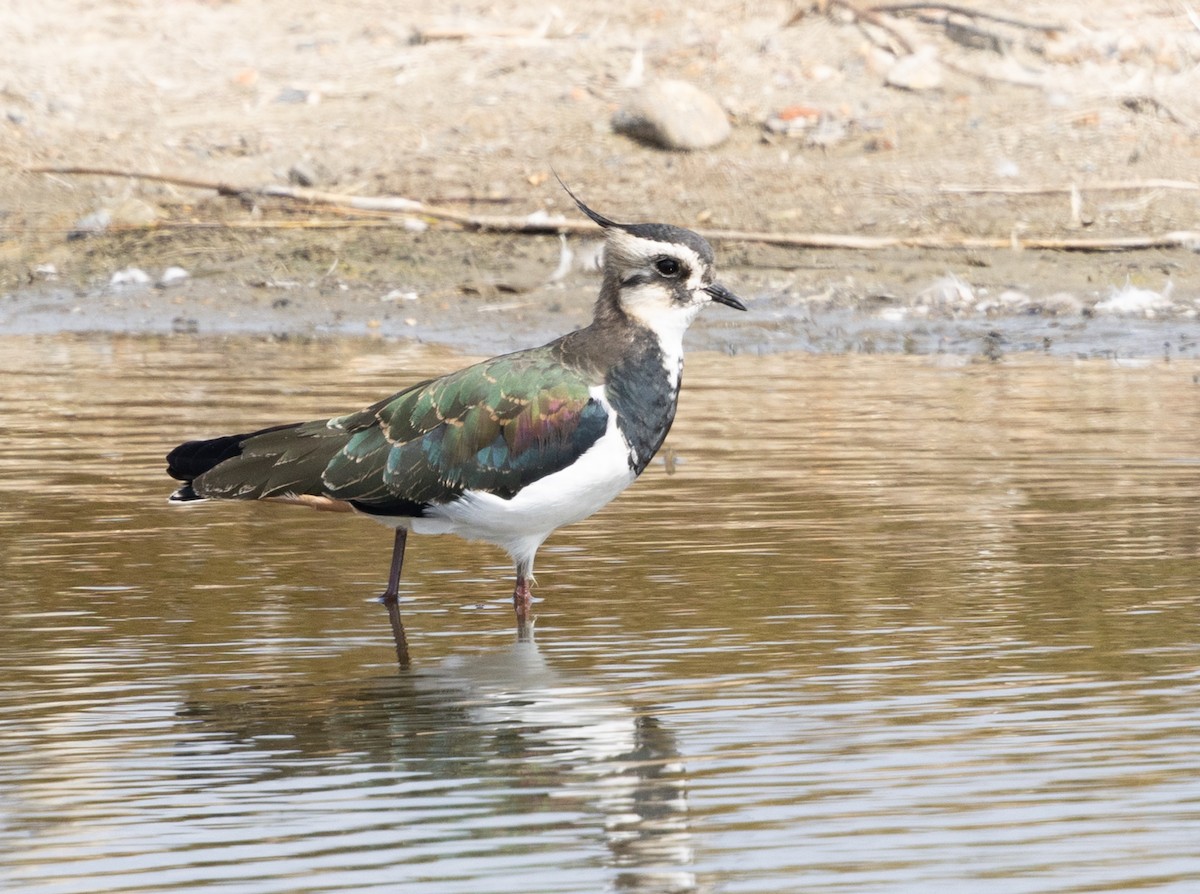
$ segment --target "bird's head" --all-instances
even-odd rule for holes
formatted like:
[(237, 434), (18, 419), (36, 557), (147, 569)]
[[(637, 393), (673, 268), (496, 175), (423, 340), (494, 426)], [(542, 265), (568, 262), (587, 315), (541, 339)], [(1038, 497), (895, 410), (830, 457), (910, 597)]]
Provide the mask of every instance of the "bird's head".
[(597, 310), (598, 315), (615, 310), (663, 336), (677, 332), (681, 334), (705, 305), (715, 302), (743, 311), (747, 308), (731, 291), (715, 279), (713, 250), (707, 241), (693, 231), (666, 224), (628, 224), (618, 223), (592, 210), (567, 189), (581, 211), (605, 230), (604, 281)]

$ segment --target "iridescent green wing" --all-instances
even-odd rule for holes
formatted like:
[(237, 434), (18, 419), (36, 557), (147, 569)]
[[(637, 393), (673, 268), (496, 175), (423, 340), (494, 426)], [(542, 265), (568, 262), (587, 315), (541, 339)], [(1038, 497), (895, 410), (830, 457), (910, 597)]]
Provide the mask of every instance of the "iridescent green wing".
[(368, 512), (408, 514), (424, 504), (449, 502), (467, 490), (481, 490), (509, 499), (529, 483), (566, 467), (595, 443), (607, 428), (607, 412), (590, 394), (585, 377), (555, 362), (546, 352), (533, 351), (497, 358), (410, 388), (359, 413), (330, 421), (329, 428), (349, 433), (349, 439), (323, 472), (324, 491), (331, 497), (351, 501)]

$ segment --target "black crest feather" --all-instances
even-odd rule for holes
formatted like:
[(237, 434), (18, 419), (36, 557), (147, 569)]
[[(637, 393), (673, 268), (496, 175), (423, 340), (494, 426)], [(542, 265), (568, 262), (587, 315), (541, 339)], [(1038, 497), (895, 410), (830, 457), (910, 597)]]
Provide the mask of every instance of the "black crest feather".
[(577, 197), (552, 168), (555, 176), (559, 183), (582, 212), (601, 227), (606, 229), (616, 228), (636, 236), (656, 241), (667, 242), (676, 242), (688, 245), (707, 263), (711, 264), (713, 260), (713, 252), (707, 241), (692, 231), (671, 225), (652, 223), (635, 224), (619, 223), (593, 210)]
[(582, 200), (578, 198), (557, 173), (558, 172), (552, 170), (560, 185), (581, 211), (594, 222), (603, 228), (607, 228), (614, 227), (622, 229), (627, 229), (629, 225), (616, 222), (595, 211), (586, 205)]

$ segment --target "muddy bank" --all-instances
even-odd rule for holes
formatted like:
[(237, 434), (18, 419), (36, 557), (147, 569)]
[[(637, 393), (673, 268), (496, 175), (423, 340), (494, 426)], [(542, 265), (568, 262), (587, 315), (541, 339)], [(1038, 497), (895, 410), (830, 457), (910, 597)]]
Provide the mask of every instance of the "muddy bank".
[[(534, 345), (587, 322), (599, 282), (595, 269), (596, 240), (432, 232), (420, 234), (377, 233), (318, 244), (303, 235), (273, 239), (268, 254), (246, 253), (242, 244), (219, 246), (210, 238), (204, 246), (204, 261), (190, 269), (172, 265), (181, 257), (177, 241), (123, 247), (114, 239), (91, 247), (90, 265), (113, 272), (80, 280), (45, 267), (28, 284), (0, 295), (0, 329), (10, 334), (51, 334), (57, 332), (162, 333), (213, 335), (253, 334), (275, 338), (364, 335), (438, 343), (475, 353), (493, 353)], [(1087, 357), (1191, 357), (1200, 338), (1200, 255), (1183, 250), (1110, 254), (1039, 252), (798, 251), (731, 243), (717, 246), (723, 280), (747, 300), (749, 313), (735, 315), (716, 307), (703, 314), (688, 337), (690, 347), (734, 353), (791, 351), (944, 353), (995, 357), (1018, 350)]]
[[(660, 220), (696, 228), (927, 239), (1120, 239), (1199, 229), (1200, 98), (1194, 88), (1200, 33), (1187, 8), (1146, 0), (1096, 5), (1077, 0), (990, 4), (984, 14), (896, 11), (880, 29), (841, 3), (610, 3), (602, 17), (582, 2), (516, 10), (469, 2), (438, 15), (422, 6), (369, 1), (335, 9), (311, 0), (249, 4), (136, 0), (102, 9), (81, 0), (16, 1), (0, 39), (10, 69), (0, 92), (0, 326), (6, 331), (247, 332), (278, 336), (362, 334), (433, 340), (486, 352), (531, 344), (585, 321), (596, 284), (581, 264), (551, 283), (561, 252), (558, 239), (459, 232), (437, 220), (384, 221), (359, 213), (126, 177), (34, 174), (32, 168), (76, 165), (253, 185), (301, 183), (345, 195), (409, 197), (468, 212), (517, 216), (575, 213), (551, 172), (556, 169), (591, 205), (620, 220)], [(814, 251), (725, 242), (716, 246), (724, 277), (753, 307), (734, 321), (709, 313), (691, 337), (693, 346), (730, 350), (995, 351), (996, 347), (1121, 356), (1189, 351), (1197, 307), (1198, 255), (1187, 249), (1106, 254), (992, 250)], [(662, 78), (690, 81), (715, 99), (730, 124), (725, 142), (696, 152), (664, 152), (619, 132), (612, 122), (636, 92)], [(155, 285), (172, 266), (188, 273), (162, 288)]]

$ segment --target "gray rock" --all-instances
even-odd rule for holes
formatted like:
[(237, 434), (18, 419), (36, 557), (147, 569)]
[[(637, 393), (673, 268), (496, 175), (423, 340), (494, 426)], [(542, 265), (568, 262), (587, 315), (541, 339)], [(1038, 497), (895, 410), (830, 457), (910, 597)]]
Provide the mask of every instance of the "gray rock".
[(114, 286), (135, 285), (143, 285), (151, 282), (151, 277), (143, 270), (139, 268), (130, 266), (119, 270), (113, 273), (110, 279), (110, 284)]
[(135, 227), (151, 226), (166, 215), (159, 207), (141, 199), (129, 196), (110, 208), (111, 220), (112, 225)]
[(898, 59), (887, 72), (885, 80), (889, 86), (916, 92), (941, 88), (943, 81), (943, 68), (933, 48), (922, 48), (916, 52)]
[(102, 233), (108, 229), (112, 222), (112, 215), (109, 210), (101, 208), (77, 220), (67, 236), (68, 240), (78, 240)]
[(313, 187), (318, 181), (318, 176), (314, 168), (308, 163), (302, 161), (296, 163), (288, 170), (287, 177), (290, 184), (302, 187)]
[(615, 131), (647, 144), (663, 149), (687, 151), (710, 148), (724, 142), (731, 134), (731, 126), (723, 109), (711, 96), (688, 82), (676, 80), (661, 80), (649, 84), (635, 93), (626, 105), (613, 115), (612, 126)]
[(320, 94), (314, 91), (307, 90), (288, 86), (281, 89), (273, 101), (280, 104), (307, 104), (314, 105), (318, 103), (320, 99)]
[(163, 288), (180, 283), (188, 279), (190, 275), (186, 269), (178, 266), (170, 266), (164, 270), (157, 282), (158, 287)]

